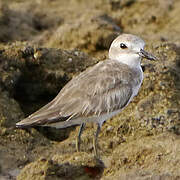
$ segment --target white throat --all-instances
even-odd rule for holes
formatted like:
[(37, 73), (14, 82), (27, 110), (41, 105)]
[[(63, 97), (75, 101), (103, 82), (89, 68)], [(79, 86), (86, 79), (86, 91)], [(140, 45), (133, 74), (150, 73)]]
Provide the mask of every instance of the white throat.
[(141, 68), (140, 61), (141, 63), (141, 57), (137, 54), (116, 54), (115, 56), (110, 53), (109, 56), (110, 59), (115, 60), (122, 63), (126, 64), (130, 67), (134, 69), (138, 69)]

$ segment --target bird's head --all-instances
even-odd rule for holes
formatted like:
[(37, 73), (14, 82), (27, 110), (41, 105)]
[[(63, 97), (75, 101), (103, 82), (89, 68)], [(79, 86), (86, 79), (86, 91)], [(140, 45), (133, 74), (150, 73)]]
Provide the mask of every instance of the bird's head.
[(117, 60), (118, 61), (126, 64), (132, 67), (134, 67), (139, 66), (141, 61), (142, 57), (147, 59), (150, 60), (156, 60), (156, 57), (149, 53), (144, 50), (145, 42), (140, 38), (134, 35), (128, 34), (123, 34), (119, 36), (112, 42), (109, 52), (109, 58), (113, 60)]

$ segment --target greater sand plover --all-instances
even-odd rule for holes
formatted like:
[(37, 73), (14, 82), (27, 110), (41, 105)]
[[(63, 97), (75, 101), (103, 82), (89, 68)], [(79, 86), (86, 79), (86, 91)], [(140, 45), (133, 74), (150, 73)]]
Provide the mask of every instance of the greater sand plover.
[(137, 94), (143, 80), (143, 73), (140, 62), (143, 57), (153, 61), (157, 58), (144, 50), (145, 42), (140, 38), (134, 35), (128, 34), (122, 34), (113, 41), (110, 47), (108, 59), (100, 62), (90, 68), (89, 68), (68, 82), (55, 98), (49, 103), (36, 112), (16, 124), (17, 127), (48, 126), (58, 128), (63, 128), (74, 125), (80, 125), (79, 133), (77, 138), (76, 147), (78, 152), (80, 148), (81, 135), (86, 123), (89, 122), (93, 122), (97, 124), (97, 129), (93, 139), (93, 146), (95, 154), (97, 155), (97, 139), (103, 122), (121, 112)]

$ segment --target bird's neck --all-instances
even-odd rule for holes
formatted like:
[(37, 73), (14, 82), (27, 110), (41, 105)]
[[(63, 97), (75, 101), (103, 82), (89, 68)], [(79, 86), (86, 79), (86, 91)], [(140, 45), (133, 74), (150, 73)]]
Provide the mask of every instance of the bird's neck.
[(141, 69), (141, 64), (140, 66), (141, 58), (140, 59), (139, 55), (135, 54), (128, 54), (130, 55), (124, 54), (122, 54), (118, 56), (117, 55), (114, 57), (110, 57), (110, 59), (112, 59), (127, 65), (131, 68), (136, 70), (137, 69)]

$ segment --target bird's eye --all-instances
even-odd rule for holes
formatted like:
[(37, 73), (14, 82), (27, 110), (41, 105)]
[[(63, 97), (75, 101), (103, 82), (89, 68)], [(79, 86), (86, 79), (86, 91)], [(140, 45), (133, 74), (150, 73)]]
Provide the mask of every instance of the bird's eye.
[(121, 43), (120, 46), (122, 49), (126, 49), (128, 47), (123, 43)]

